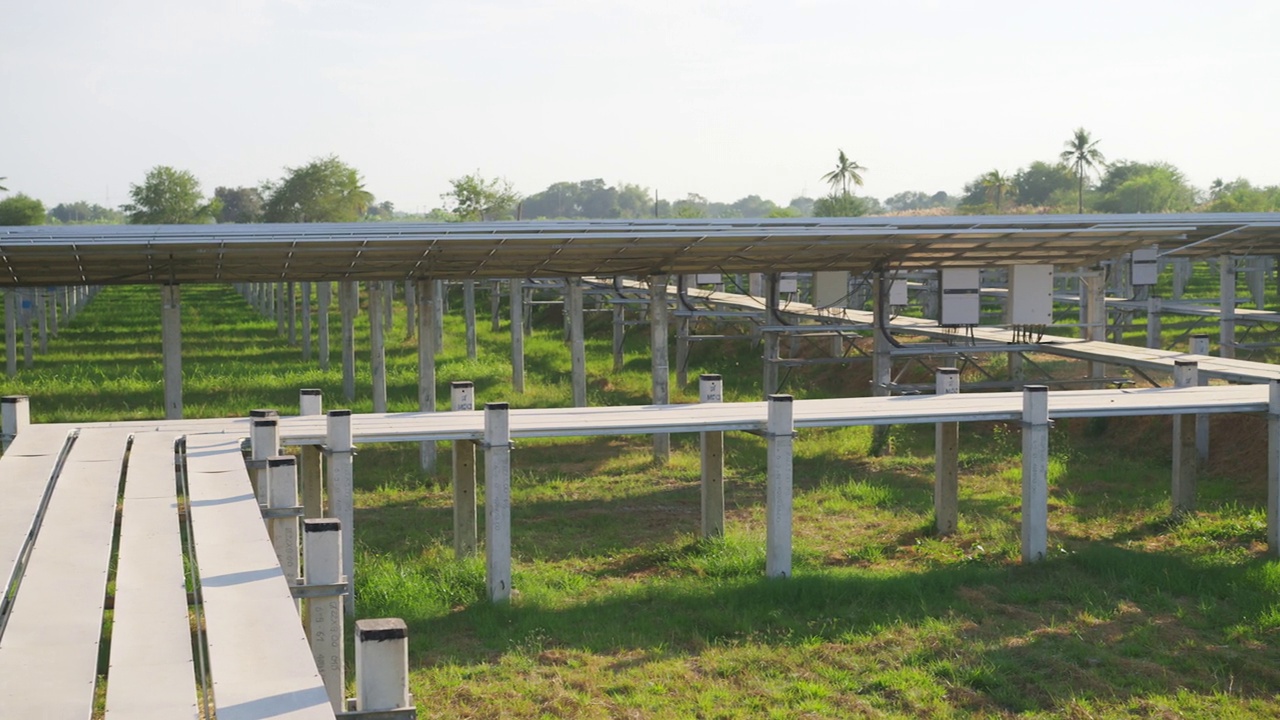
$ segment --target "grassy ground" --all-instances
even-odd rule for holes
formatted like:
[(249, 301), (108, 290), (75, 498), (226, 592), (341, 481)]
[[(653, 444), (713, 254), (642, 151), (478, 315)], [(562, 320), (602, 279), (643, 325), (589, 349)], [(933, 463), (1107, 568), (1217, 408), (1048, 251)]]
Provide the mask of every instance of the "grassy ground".
[[(1051, 432), (1050, 560), (1028, 568), (1018, 563), (1019, 433), (1013, 424), (966, 425), (962, 430), (961, 528), (946, 539), (932, 533), (932, 428), (895, 428), (892, 456), (869, 458), (870, 431), (860, 428), (802, 432), (796, 442), (795, 577), (785, 581), (764, 581), (763, 443), (749, 436), (727, 436), (727, 537), (698, 541), (699, 494), (696, 438), (677, 437), (671, 464), (654, 466), (646, 437), (521, 442), (513, 455), (514, 602), (495, 608), (484, 602), (483, 561), (453, 559), (449, 478), (418, 470), (416, 447), (370, 446), (357, 459), (357, 598), (361, 617), (401, 616), (410, 624), (413, 691), (422, 717), (748, 718), (905, 717), (1275, 717), (1280, 709), (1280, 563), (1266, 559), (1261, 418), (1232, 418), (1214, 426), (1215, 453), (1200, 486), (1201, 511), (1177, 523), (1168, 519), (1169, 425), (1158, 419), (1058, 423)], [(0, 392), (30, 394), (36, 420), (160, 415), (158, 292), (117, 287), (104, 292), (27, 372), (0, 383)], [(228, 289), (184, 288), (184, 328), (188, 415), (240, 415), (254, 407), (295, 408), (298, 387), (322, 387), (329, 407), (340, 407), (340, 372), (311, 369)], [(528, 346), (529, 394), (516, 398), (509, 389), (506, 340), (481, 323), (479, 360), (466, 360), (458, 318), (451, 316), (439, 379), (476, 381), (479, 400), (509, 400), (518, 406), (568, 404), (568, 351), (560, 340), (558, 314), (541, 316)], [(647, 342), (634, 330), (623, 373), (611, 373), (607, 325), (592, 324), (588, 349), (592, 404), (644, 402), (649, 388)], [(758, 348), (740, 341), (695, 347), (692, 370), (724, 373), (729, 399), (756, 399), (759, 374)], [(786, 389), (801, 396), (863, 395), (867, 370), (826, 368), (791, 373)], [(417, 406), (413, 347), (407, 340), (389, 349), (391, 409)], [(682, 388), (676, 399), (691, 402), (697, 388)], [(402, 315), (392, 337), (404, 338)]]

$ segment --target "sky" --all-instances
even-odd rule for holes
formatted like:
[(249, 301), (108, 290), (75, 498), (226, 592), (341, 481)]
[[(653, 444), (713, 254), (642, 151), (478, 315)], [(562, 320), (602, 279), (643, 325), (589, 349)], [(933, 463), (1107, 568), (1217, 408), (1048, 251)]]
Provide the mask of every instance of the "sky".
[(595, 178), (643, 185), (672, 200), (693, 192), (721, 202), (755, 193), (784, 205), (794, 196), (820, 196), (839, 149), (867, 168), (863, 193), (881, 198), (906, 190), (959, 192), (964, 183), (992, 169), (1011, 173), (1035, 160), (1054, 160), (1076, 127), (1089, 129), (1108, 160), (1168, 161), (1202, 189), (1217, 177), (1280, 185), (1280, 3), (1270, 0), (1008, 2), (809, 0), (610, 0), (111, 0), (0, 0), (0, 177), (0, 184), (53, 205), (81, 200), (117, 207), (157, 164), (194, 172), (208, 195), (218, 186), (254, 186), (331, 153), (358, 169), (374, 196), (413, 213), (440, 206), (449, 180), (472, 172), (505, 178), (526, 195), (558, 182)]

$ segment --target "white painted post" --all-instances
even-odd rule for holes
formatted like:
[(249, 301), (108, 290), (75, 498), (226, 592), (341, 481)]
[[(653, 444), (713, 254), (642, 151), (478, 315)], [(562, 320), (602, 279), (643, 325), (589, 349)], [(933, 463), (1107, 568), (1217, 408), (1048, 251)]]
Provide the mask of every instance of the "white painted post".
[[(1196, 503), (1197, 459), (1195, 440), (1194, 415), (1174, 415), (1172, 425), (1173, 434), (1172, 483), (1171, 503), (1173, 516), (1178, 516), (1194, 512)], [(1174, 379), (1174, 386), (1180, 388), (1194, 387), (1198, 385), (1198, 366), (1196, 360), (1175, 360)]]
[(268, 495), (268, 478), (266, 463), (269, 458), (279, 454), (278, 412), (272, 409), (258, 409), (250, 411), (250, 441), (251, 445), (250, 456), (255, 463), (255, 468), (249, 474), (259, 505), (266, 505)]
[(162, 303), (162, 342), (165, 419), (181, 419), (183, 415), (181, 343), (181, 310), (179, 285), (163, 285), (161, 289)]
[[(701, 466), (701, 534), (704, 539), (723, 536), (725, 520), (724, 492), (723, 431), (700, 432)], [(700, 403), (721, 403), (723, 399), (723, 378), (717, 374), (704, 374), (699, 377)]]
[(318, 345), (319, 365), (321, 370), (325, 371), (329, 370), (330, 362), (330, 313), (332, 284), (328, 281), (323, 281), (317, 284), (318, 320)]
[(487, 589), (490, 600), (495, 603), (508, 602), (511, 596), (511, 487), (509, 409), (508, 403), (485, 403), (484, 441), (485, 458), (486, 566)]
[[(477, 546), (477, 515), (475, 442), (468, 440), (454, 440), (452, 450), (452, 470), (455, 556), (460, 559), (476, 554)], [(466, 381), (451, 382), (451, 410), (457, 412), (474, 411), (474, 384)]]
[[(417, 299), (421, 305), (417, 313), (418, 389), (418, 403), (420, 412), (434, 412), (436, 408), (436, 335), (434, 325), (436, 317), (434, 309), (439, 300), (436, 294), (436, 284), (431, 280), (419, 280), (415, 282)], [(435, 441), (422, 441), (419, 446), (420, 466), (425, 472), (434, 472), (437, 459), (437, 447)]]
[(476, 315), (475, 296), (475, 280), (468, 279), (463, 281), (464, 319), (466, 331), (466, 347), (468, 359), (475, 360), (477, 355)]
[[(320, 447), (311, 445), (301, 447), (301, 463), (300, 470), (302, 493), (302, 502), (304, 509), (304, 518), (321, 518), (325, 516), (323, 508), (323, 487), (322, 454)], [(299, 406), (301, 416), (319, 416), (323, 414), (323, 393), (321, 389), (300, 389)]]
[(1153, 349), (1161, 349), (1162, 344), (1161, 339), (1161, 319), (1160, 315), (1161, 307), (1160, 299), (1153, 295), (1149, 295), (1147, 301), (1148, 305), (1147, 310), (1147, 326), (1146, 330), (1147, 340), (1147, 347)]
[(382, 297), (383, 289), (383, 282), (372, 282), (367, 285), (369, 290), (370, 334), (370, 348), (373, 412), (378, 413), (387, 413), (387, 392), (383, 314), (384, 310)]
[(567, 278), (567, 310), (569, 317), (572, 399), (573, 407), (587, 407), (587, 377), (585, 352), (583, 287), (579, 278)]
[(1022, 429), (1022, 501), (1021, 535), (1022, 559), (1024, 563), (1039, 562), (1047, 557), (1048, 478), (1049, 442), (1048, 387), (1038, 386), (1025, 386), (1023, 394)]
[[(1210, 419), (1207, 413), (1196, 414), (1196, 445), (1198, 462), (1202, 468), (1208, 463), (1210, 448)], [(1191, 340), (1190, 352), (1195, 355), (1209, 356), (1210, 341), (1208, 335), (1194, 335)], [(1197, 381), (1199, 386), (1206, 386), (1208, 382), (1208, 376), (1197, 374)]]
[[(650, 276), (649, 320), (651, 340), (652, 374), (652, 404), (663, 405), (670, 403), (669, 385), (670, 378), (668, 348), (667, 297), (667, 276), (663, 274)], [(653, 456), (655, 461), (665, 465), (670, 459), (670, 434), (653, 434)]]
[(17, 375), (17, 312), (16, 291), (7, 288), (4, 292), (5, 310), (5, 336), (6, 358), (6, 371), (9, 378)]
[(1268, 446), (1267, 505), (1266, 509), (1268, 554), (1274, 557), (1280, 556), (1280, 380), (1272, 379), (1269, 384), (1268, 431)]
[(793, 443), (794, 429), (792, 396), (774, 394), (767, 398), (768, 412), (766, 426), (767, 460), (766, 499), (766, 576), (772, 578), (785, 578), (791, 575), (792, 531)]
[(330, 515), (340, 520), (342, 531), (342, 558), (348, 593), (344, 604), (347, 616), (353, 616), (355, 611), (353, 590), (354, 574), (354, 546), (353, 539), (354, 517), (353, 482), (353, 458), (355, 450), (352, 440), (352, 425), (351, 410), (340, 409), (327, 412), (326, 452), (327, 458), (326, 464)]
[[(341, 595), (309, 598), (306, 603), (306, 627), (314, 660), (325, 686), (332, 707), (337, 711), (344, 710), (345, 678), (345, 630)], [(305, 520), (303, 537), (306, 581), (308, 585), (342, 585), (341, 522), (331, 518)]]
[(293, 456), (283, 455), (268, 458), (267, 525), (280, 566), (288, 583), (293, 586), (300, 575), (298, 517), (294, 515), (276, 517), (276, 513), (292, 512), (298, 502), (298, 482), (296, 460)]
[[(934, 503), (936, 528), (939, 535), (950, 535), (958, 530), (958, 482), (959, 422), (942, 422), (935, 425), (935, 476)], [(957, 394), (960, 390), (960, 374), (957, 368), (938, 368), (935, 379), (937, 395)]]
[(1225, 358), (1232, 358), (1236, 357), (1235, 348), (1235, 332), (1236, 276), (1233, 256), (1225, 255), (1219, 258), (1220, 292), (1220, 323), (1219, 356)]
[(342, 326), (341, 343), (344, 398), (349, 402), (355, 402), (355, 365), (356, 359), (354, 322), (359, 310), (359, 284), (355, 281), (344, 281), (339, 284), (339, 300)]
[(512, 365), (512, 380), (514, 392), (523, 394), (525, 385), (523, 318), (523, 299), (522, 280), (513, 278), (510, 282), (510, 322)]
[(310, 362), (312, 357), (312, 341), (311, 282), (300, 282), (301, 328), (302, 362)]
[(361, 712), (376, 712), (410, 708), (408, 684), (408, 649), (407, 626), (403, 620), (398, 619), (365, 619), (356, 621), (356, 711)]
[(30, 408), (28, 395), (11, 395), (0, 398), (0, 452), (6, 451), (16, 436), (30, 424)]

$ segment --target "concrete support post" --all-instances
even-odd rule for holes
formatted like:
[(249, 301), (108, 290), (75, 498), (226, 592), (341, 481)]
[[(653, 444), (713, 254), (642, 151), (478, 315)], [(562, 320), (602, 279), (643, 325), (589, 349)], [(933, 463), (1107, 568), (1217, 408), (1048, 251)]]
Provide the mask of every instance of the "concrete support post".
[[(892, 371), (891, 343), (888, 336), (888, 289), (880, 274), (876, 273), (872, 280), (873, 306), (873, 315), (876, 327), (873, 331), (873, 346), (872, 363), (873, 367), (872, 386), (872, 395), (876, 397), (887, 397), (891, 395)], [(873, 429), (871, 451), (873, 455), (884, 455), (890, 452), (890, 425), (875, 425)]]
[(1272, 379), (1269, 383), (1268, 434), (1268, 447), (1267, 504), (1266, 509), (1268, 554), (1273, 557), (1280, 556), (1280, 380)]
[(579, 278), (568, 278), (567, 283), (567, 308), (569, 320), (571, 367), (572, 401), (574, 407), (587, 407), (587, 377), (585, 351), (583, 286)]
[(48, 295), (48, 306), (49, 312), (50, 332), (55, 339), (59, 335), (60, 315), (61, 307), (60, 309), (59, 300), (61, 293), (59, 288), (53, 288), (52, 293)]
[(1236, 354), (1235, 342), (1236, 316), (1236, 276), (1233, 256), (1225, 255), (1219, 258), (1220, 292), (1220, 321), (1219, 356), (1225, 358), (1234, 358)]
[(1186, 285), (1192, 274), (1191, 269), (1191, 260), (1186, 258), (1178, 258), (1173, 261), (1173, 268), (1171, 298), (1174, 300), (1178, 300), (1182, 299)]
[[(662, 405), (670, 403), (670, 382), (668, 340), (667, 276), (663, 274), (650, 276), (649, 324), (650, 328), (652, 363), (652, 405)], [(653, 457), (656, 462), (664, 464), (670, 461), (670, 436), (666, 434), (654, 434), (653, 439)]]
[(250, 472), (250, 479), (259, 505), (267, 505), (269, 483), (266, 463), (269, 458), (278, 455), (280, 450), (279, 443), (278, 412), (272, 409), (259, 409), (250, 411), (250, 457), (253, 462), (253, 467)]
[(328, 371), (330, 366), (330, 314), (332, 283), (328, 281), (321, 281), (317, 286), (318, 320), (318, 344), (317, 348), (319, 359), (319, 366), (321, 370)]
[(688, 315), (682, 315), (677, 319), (676, 332), (676, 374), (677, 386), (682, 388), (688, 384), (688, 362), (690, 347), (690, 331), (691, 321)]
[(286, 324), (287, 320), (286, 302), (285, 295), (286, 295), (287, 283), (283, 282), (275, 282), (275, 312), (278, 336), (283, 337), (287, 336)]
[(613, 321), (612, 325), (613, 329), (612, 345), (613, 369), (615, 373), (622, 371), (624, 363), (624, 349), (626, 314), (624, 304), (614, 304), (612, 310)]
[[(780, 349), (780, 333), (766, 330), (763, 334), (763, 372), (762, 385), (765, 398), (777, 392), (778, 388)], [(776, 326), (782, 324), (778, 314), (779, 291), (778, 287), (779, 273), (769, 273), (764, 275), (764, 292), (766, 312), (765, 317), (765, 325)]]
[(462, 282), (464, 307), (464, 317), (466, 337), (466, 349), (468, 358), (474, 361), (477, 357), (477, 336), (475, 294), (475, 280), (467, 279)]
[(485, 462), (486, 566), (487, 589), (489, 598), (494, 603), (508, 602), (511, 596), (511, 488), (509, 407), (507, 403), (486, 403), (485, 408), (484, 437)]
[(48, 323), (47, 300), (46, 294), (42, 288), (34, 288), (34, 295), (35, 309), (37, 313), (39, 348), (40, 355), (46, 355), (48, 351), (48, 338), (49, 332)]
[(1047, 556), (1049, 431), (1048, 402), (1048, 388), (1044, 386), (1026, 386), (1023, 393), (1021, 540), (1022, 559), (1024, 563), (1039, 562)]
[(296, 283), (290, 281), (284, 284), (284, 292), (288, 299), (284, 301), (284, 322), (289, 325), (289, 345), (298, 345), (298, 288)]
[(766, 576), (772, 578), (785, 578), (791, 575), (792, 526), (793, 446), (794, 429), (792, 396), (787, 395), (770, 395), (767, 399), (768, 412), (766, 426), (767, 459), (766, 496)]
[(445, 342), (444, 331), (444, 313), (447, 302), (446, 289), (445, 282), (441, 279), (435, 279), (433, 282), (433, 290), (436, 301), (433, 308), (434, 316), (435, 346), (438, 352), (443, 351)]
[[(1105, 301), (1106, 297), (1105, 293), (1106, 289), (1105, 277), (1101, 269), (1090, 272), (1087, 276), (1082, 275), (1082, 281), (1087, 292), (1085, 309), (1086, 319), (1085, 338), (1091, 341), (1098, 342), (1104, 342), (1106, 338), (1107, 311)], [(1097, 387), (1101, 386), (1101, 381), (1106, 375), (1106, 364), (1099, 362), (1090, 362), (1090, 377), (1099, 381)]]
[[(725, 522), (723, 442), (723, 432), (700, 432), (701, 476), (701, 536), (705, 539), (723, 536)], [(716, 374), (704, 374), (699, 377), (700, 403), (720, 403), (723, 399), (723, 378)]]
[[(330, 703), (335, 711), (344, 711), (345, 679), (345, 630), (341, 595), (307, 599), (305, 624), (313, 657), (326, 689)], [(342, 585), (341, 522), (331, 518), (304, 520), (303, 542), (306, 583), (310, 585)]]
[(512, 380), (514, 392), (523, 394), (525, 385), (523, 318), (523, 297), (522, 280), (513, 278), (510, 282), (510, 323), (512, 366)]
[(489, 294), (491, 317), (491, 332), (497, 334), (500, 330), (500, 312), (501, 290), (501, 280), (494, 280), (490, 281), (490, 296)]
[(1149, 295), (1147, 299), (1147, 311), (1146, 318), (1147, 322), (1146, 331), (1146, 346), (1151, 349), (1162, 349), (1162, 344), (1161, 336), (1162, 326), (1160, 313), (1161, 311), (1161, 303), (1159, 298), (1153, 295)]
[(379, 284), (383, 306), (382, 311), (382, 325), (384, 334), (389, 334), (393, 328), (394, 318), (394, 297), (396, 284), (392, 281), (384, 281)]
[[(476, 554), (477, 546), (476, 444), (469, 440), (455, 440), (452, 449), (453, 521), (455, 556), (460, 559)], [(475, 410), (474, 387), (470, 381), (456, 381), (451, 383), (451, 411), (466, 412)]]
[(161, 287), (162, 307), (161, 311), (164, 401), (166, 419), (181, 419), (183, 415), (181, 341), (181, 307), (179, 285), (165, 285)]
[(24, 369), (31, 369), (33, 365), (34, 346), (32, 320), (29, 296), (23, 298), (23, 363)]
[(267, 524), (275, 551), (286, 580), (292, 587), (300, 576), (298, 517), (293, 512), (298, 503), (298, 483), (296, 461), (292, 455), (273, 456), (267, 460)]
[[(934, 500), (936, 530), (939, 535), (945, 536), (955, 533), (958, 528), (958, 486), (959, 422), (942, 422), (935, 425), (935, 477)], [(936, 394), (941, 396), (960, 393), (960, 374), (957, 368), (939, 368), (936, 373)]]
[[(1195, 442), (1195, 415), (1174, 415), (1172, 425), (1173, 434), (1172, 483), (1171, 501), (1172, 513), (1175, 517), (1194, 512), (1196, 503), (1197, 467), (1198, 463)], [(1198, 385), (1198, 366), (1195, 360), (1176, 360), (1174, 371), (1174, 386), (1180, 388), (1194, 387)]]
[(376, 713), (410, 708), (407, 627), (402, 619), (365, 619), (356, 622), (355, 640), (356, 644), (356, 708), (357, 712)]
[(6, 359), (6, 372), (8, 377), (15, 377), (18, 371), (17, 360), (18, 356), (17, 341), (17, 316), (18, 312), (16, 294), (14, 290), (6, 289), (4, 293), (5, 309), (5, 337)]
[[(1195, 425), (1197, 457), (1200, 466), (1204, 467), (1208, 462), (1210, 450), (1210, 419), (1207, 413), (1196, 414)], [(1191, 338), (1190, 352), (1195, 355), (1209, 356), (1210, 338), (1206, 335), (1196, 335)], [(1199, 386), (1206, 386), (1208, 382), (1208, 377), (1197, 373), (1197, 382)]]
[(342, 326), (341, 330), (343, 387), (345, 399), (349, 402), (355, 402), (355, 343), (354, 322), (359, 310), (359, 287), (357, 281), (344, 281), (339, 284), (339, 300)]
[(368, 284), (369, 294), (370, 336), (370, 367), (372, 387), (373, 413), (387, 413), (387, 395), (385, 349), (383, 315), (384, 311), (383, 294), (383, 282), (373, 282)]
[(406, 319), (406, 338), (411, 340), (416, 337), (418, 321), (417, 316), (419, 302), (418, 295), (418, 281), (410, 279), (405, 281), (404, 286), (405, 311)]
[(30, 408), (28, 396), (20, 395), (11, 395), (0, 398), (0, 452), (6, 451), (16, 436), (30, 424)]
[[(420, 412), (434, 412), (436, 408), (436, 357), (435, 308), (439, 301), (436, 291), (436, 283), (431, 280), (417, 280), (415, 290), (420, 306), (417, 313), (418, 389), (418, 407)], [(419, 446), (420, 466), (425, 472), (434, 472), (437, 459), (437, 447), (435, 441), (422, 441)]]
[(312, 291), (310, 282), (300, 282), (301, 331), (302, 359), (304, 363), (309, 363), (312, 358), (312, 318), (311, 305)]
[[(319, 446), (308, 445), (301, 448), (301, 458), (300, 473), (304, 514), (305, 518), (320, 518), (325, 517), (323, 506), (323, 483), (322, 452)], [(321, 389), (301, 389), (299, 399), (299, 416), (319, 416), (323, 414), (323, 393)]]
[(329, 514), (341, 522), (343, 574), (348, 588), (344, 604), (348, 618), (354, 615), (355, 609), (353, 592), (354, 572), (354, 541), (353, 458), (355, 450), (352, 440), (352, 421), (350, 409), (331, 410), (327, 414), (325, 454), (326, 452), (327, 489), (329, 500)]

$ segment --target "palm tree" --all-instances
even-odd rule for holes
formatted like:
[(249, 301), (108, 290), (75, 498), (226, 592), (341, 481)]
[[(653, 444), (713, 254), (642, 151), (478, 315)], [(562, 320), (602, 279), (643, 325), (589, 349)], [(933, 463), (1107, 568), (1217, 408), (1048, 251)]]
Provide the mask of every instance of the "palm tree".
[(822, 179), (832, 185), (833, 193), (838, 186), (841, 190), (843, 196), (849, 196), (849, 183), (859, 186), (863, 186), (863, 179), (859, 171), (864, 171), (868, 169), (849, 159), (841, 148), (838, 155), (838, 160), (836, 169), (822, 176)]
[(994, 194), (995, 213), (1000, 214), (1003, 196), (1005, 191), (1012, 187), (1012, 180), (1008, 175), (1003, 175), (997, 170), (993, 170), (982, 176), (980, 180), (983, 187), (987, 188), (988, 198), (990, 199)]
[(1061, 160), (1073, 168), (1078, 180), (1078, 212), (1083, 214), (1083, 189), (1086, 173), (1106, 164), (1104, 156), (1096, 147), (1100, 140), (1092, 140), (1089, 132), (1082, 127), (1075, 130), (1072, 138), (1064, 143), (1066, 149), (1060, 154)]

